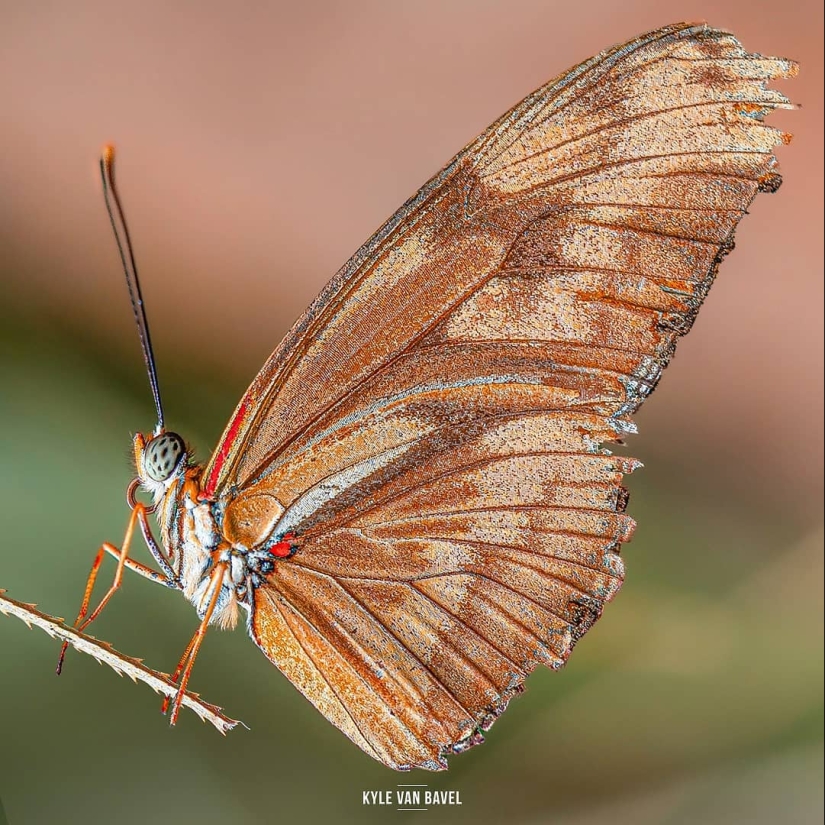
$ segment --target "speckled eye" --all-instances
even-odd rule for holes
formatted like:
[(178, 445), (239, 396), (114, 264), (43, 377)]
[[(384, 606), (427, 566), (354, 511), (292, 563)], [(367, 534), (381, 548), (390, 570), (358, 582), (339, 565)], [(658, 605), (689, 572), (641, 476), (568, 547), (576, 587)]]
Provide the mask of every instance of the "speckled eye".
[(152, 439), (146, 447), (143, 456), (143, 464), (146, 475), (149, 479), (160, 482), (167, 480), (172, 474), (185, 451), (185, 446), (182, 438), (174, 432), (166, 432)]

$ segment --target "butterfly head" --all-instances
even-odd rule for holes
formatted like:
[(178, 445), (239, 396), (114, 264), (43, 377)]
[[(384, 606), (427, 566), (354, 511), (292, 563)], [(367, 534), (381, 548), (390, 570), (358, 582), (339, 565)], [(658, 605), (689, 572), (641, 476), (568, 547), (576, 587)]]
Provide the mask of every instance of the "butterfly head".
[(134, 456), (138, 479), (143, 488), (157, 497), (165, 493), (177, 477), (182, 476), (188, 464), (187, 459), (188, 451), (182, 437), (173, 432), (164, 431), (147, 436), (137, 433), (134, 437), (133, 442)]

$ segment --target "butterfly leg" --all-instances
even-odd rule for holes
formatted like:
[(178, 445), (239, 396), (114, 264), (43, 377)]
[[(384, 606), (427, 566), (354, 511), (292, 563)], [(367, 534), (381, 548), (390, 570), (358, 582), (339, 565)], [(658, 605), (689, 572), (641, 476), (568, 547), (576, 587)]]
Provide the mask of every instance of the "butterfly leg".
[[(164, 575), (128, 558), (128, 554), (136, 522), (140, 522), (142, 532), (154, 542), (143, 505), (136, 504), (131, 514), (121, 549), (107, 542), (102, 544), (93, 562), (86, 585), (80, 609), (74, 625), (77, 629), (82, 630), (95, 620), (120, 585), (124, 567), (132, 570), (155, 582), (169, 585), (178, 581), (166, 561)], [(86, 618), (90, 601), (104, 553), (108, 553), (118, 560), (113, 583), (91, 615)], [(68, 643), (64, 642), (61, 648), (56, 673), (61, 674)]]
[[(185, 693), (194, 663), (219, 597), (223, 584), (223, 578), (228, 566), (226, 562), (219, 562), (214, 568), (210, 577), (210, 585), (211, 591), (208, 604), (200, 624), (196, 632), (184, 652), (172, 677), (173, 682), (180, 680), (178, 691), (172, 702), (172, 709), (170, 719), (170, 725), (174, 725), (177, 719), (182, 700)], [(162, 712), (166, 712), (169, 706), (169, 697), (165, 697), (162, 707)]]
[(170, 564), (171, 560), (163, 550), (161, 545), (155, 539), (148, 521), (148, 515), (144, 506), (135, 506), (132, 513), (137, 512), (137, 517), (145, 543), (151, 554), (161, 569), (166, 579), (165, 583), (170, 586), (180, 587), (179, 580), (179, 575), (172, 568)]
[[(142, 576), (156, 583), (163, 584), (164, 586), (176, 588), (177, 584), (174, 580), (170, 580), (167, 576), (145, 565), (135, 561), (127, 557), (124, 563), (125, 568)], [(108, 543), (104, 543), (101, 547), (101, 550), (106, 552), (118, 561), (121, 557), (121, 551), (116, 547)]]
[[(173, 683), (177, 682), (184, 668), (191, 653), (198, 636), (197, 632), (192, 638), (183, 653), (175, 669), (169, 680)], [(162, 703), (161, 713), (165, 714), (167, 712), (171, 699), (169, 696), (165, 696)]]

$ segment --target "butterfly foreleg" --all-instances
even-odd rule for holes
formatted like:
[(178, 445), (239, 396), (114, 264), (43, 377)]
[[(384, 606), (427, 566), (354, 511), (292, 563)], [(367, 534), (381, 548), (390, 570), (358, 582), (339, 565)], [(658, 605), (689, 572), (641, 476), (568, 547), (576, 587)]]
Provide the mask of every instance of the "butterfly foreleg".
[[(137, 517), (145, 543), (164, 575), (166, 579), (154, 578), (157, 574), (149, 568), (134, 562), (134, 564), (153, 574), (145, 577), (161, 582), (169, 586), (180, 588), (179, 574), (174, 571), (170, 563), (171, 559), (154, 537), (148, 518), (148, 512), (146, 508), (136, 504), (132, 513), (137, 513)], [(143, 575), (147, 575), (133, 566), (127, 562), (127, 566)]]
[[(177, 578), (159, 549), (152, 535), (145, 507), (137, 502), (133, 508), (122, 544), (120, 549), (107, 542), (103, 542), (96, 555), (89, 574), (80, 608), (74, 624), (77, 629), (82, 631), (95, 620), (121, 584), (123, 569), (127, 568), (152, 581), (169, 586), (179, 586)], [(87, 619), (88, 608), (104, 553), (108, 553), (118, 561), (112, 585), (89, 617)], [(136, 522), (140, 524), (142, 532), (149, 548), (163, 570), (163, 575), (140, 563), (128, 558), (128, 554), (132, 539)], [(56, 673), (61, 674), (68, 643), (64, 642), (61, 648)]]

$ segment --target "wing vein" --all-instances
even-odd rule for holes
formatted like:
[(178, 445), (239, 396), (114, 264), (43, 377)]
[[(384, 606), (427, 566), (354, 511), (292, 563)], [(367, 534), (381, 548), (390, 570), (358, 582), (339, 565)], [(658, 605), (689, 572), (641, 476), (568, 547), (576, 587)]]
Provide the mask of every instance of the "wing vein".
[[(629, 117), (615, 119), (597, 128), (582, 133), (529, 154), (498, 168), (493, 172), (485, 173), (479, 177), (485, 178), (493, 177), (515, 167), (562, 148), (585, 140), (600, 134), (651, 118), (676, 112), (703, 108), (722, 107), (735, 108), (742, 105), (759, 105), (773, 110), (781, 104), (763, 100), (737, 100), (720, 100), (704, 101), (697, 103), (686, 104), (643, 112)], [(712, 123), (692, 124), (697, 127), (704, 125), (717, 125)], [(743, 115), (743, 125), (748, 125)], [(551, 115), (556, 115), (555, 110)]]
[[(342, 709), (369, 747), (373, 748), (372, 742), (357, 720), (353, 716), (339, 692), (328, 678), (311, 653), (304, 644), (292, 627), (281, 606), (276, 602), (276, 606), (283, 619), (285, 626), (326, 685), (337, 700)], [(289, 606), (314, 630), (319, 637), (329, 640), (319, 632), (314, 623), (293, 603), (289, 601)], [(353, 671), (360, 681), (372, 689), (357, 672)]]

